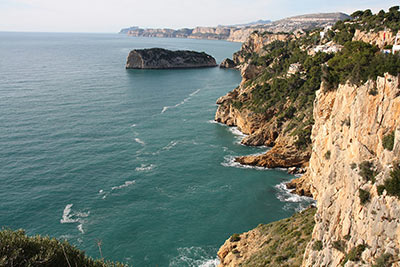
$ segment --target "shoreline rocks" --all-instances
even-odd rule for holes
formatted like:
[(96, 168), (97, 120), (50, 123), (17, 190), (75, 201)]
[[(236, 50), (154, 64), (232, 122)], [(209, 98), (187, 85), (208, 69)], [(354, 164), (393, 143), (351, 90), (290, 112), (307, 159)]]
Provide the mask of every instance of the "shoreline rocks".
[(126, 69), (167, 69), (188, 68), (192, 68), (213, 67), (217, 66), (215, 58), (203, 52), (190, 51), (184, 50), (173, 51), (165, 49), (159, 48), (153, 48), (149, 49), (136, 49), (131, 51), (128, 56), (126, 65)]
[(234, 61), (228, 58), (225, 59), (221, 62), (219, 66), (220, 68), (224, 68), (231, 69), (236, 67), (236, 65)]

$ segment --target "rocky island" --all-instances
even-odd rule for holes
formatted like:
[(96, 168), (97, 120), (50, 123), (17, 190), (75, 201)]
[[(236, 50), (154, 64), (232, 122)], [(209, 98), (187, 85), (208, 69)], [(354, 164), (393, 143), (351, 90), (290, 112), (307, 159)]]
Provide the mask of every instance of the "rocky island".
[(217, 66), (216, 61), (213, 57), (203, 52), (189, 51), (183, 50), (173, 51), (160, 48), (152, 48), (150, 49), (136, 49), (131, 51), (128, 56), (126, 65), (126, 69), (163, 69), (186, 68), (214, 67)]

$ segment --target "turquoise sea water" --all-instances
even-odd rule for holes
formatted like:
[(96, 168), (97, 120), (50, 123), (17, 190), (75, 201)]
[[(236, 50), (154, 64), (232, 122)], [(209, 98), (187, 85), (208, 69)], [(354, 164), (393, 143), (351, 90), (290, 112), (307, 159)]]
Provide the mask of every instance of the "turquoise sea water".
[(289, 216), (296, 210), (308, 205), (308, 200), (291, 195), (276, 185), (293, 177), (280, 170), (264, 170), (240, 167), (231, 162), (234, 156), (264, 152), (266, 148), (245, 147), (238, 143), (241, 137), (235, 129), (213, 123), (216, 99), (236, 87), (241, 80), (238, 71), (215, 68), (174, 70), (125, 70), (126, 57), (131, 49), (150, 47), (204, 51), (214, 56), (219, 62), (241, 48), (239, 43), (182, 39), (133, 38), (122, 35), (108, 34), (0, 33), (0, 225), (14, 229), (23, 228), (30, 234), (41, 234), (67, 239), (94, 257), (100, 257), (96, 242), (101, 239), (105, 259), (122, 261), (134, 266), (212, 266), (217, 263), (216, 251), (232, 233), (246, 231), (262, 223), (267, 223)]

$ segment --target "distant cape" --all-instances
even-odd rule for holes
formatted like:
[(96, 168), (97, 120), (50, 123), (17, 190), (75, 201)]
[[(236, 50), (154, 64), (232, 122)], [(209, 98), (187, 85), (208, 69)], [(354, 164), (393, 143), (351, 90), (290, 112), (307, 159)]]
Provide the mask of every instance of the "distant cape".
[(266, 32), (294, 32), (300, 30), (308, 30), (316, 28), (321, 28), (334, 25), (338, 21), (348, 19), (351, 17), (343, 13), (318, 13), (316, 14), (309, 14), (287, 18), (272, 22), (269, 20), (260, 20), (244, 24), (231, 25), (225, 26), (221, 25), (214, 27), (197, 27), (193, 29), (187, 28), (177, 29), (179, 30), (165, 28), (161, 29), (144, 29), (136, 26), (122, 29), (119, 33), (130, 35), (128, 36), (143, 37), (177, 38), (207, 39), (216, 40), (224, 40), (236, 42), (244, 42), (251, 33), (255, 31)]

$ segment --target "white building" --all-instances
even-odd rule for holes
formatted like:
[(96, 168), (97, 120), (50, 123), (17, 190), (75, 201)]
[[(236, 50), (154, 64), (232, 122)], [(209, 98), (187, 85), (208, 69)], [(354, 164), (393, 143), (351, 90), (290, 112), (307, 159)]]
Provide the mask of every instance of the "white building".
[(395, 39), (395, 42), (392, 48), (392, 53), (394, 54), (400, 52), (400, 33), (398, 32)]

